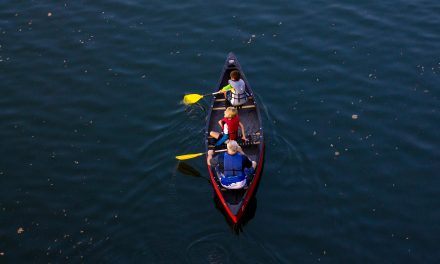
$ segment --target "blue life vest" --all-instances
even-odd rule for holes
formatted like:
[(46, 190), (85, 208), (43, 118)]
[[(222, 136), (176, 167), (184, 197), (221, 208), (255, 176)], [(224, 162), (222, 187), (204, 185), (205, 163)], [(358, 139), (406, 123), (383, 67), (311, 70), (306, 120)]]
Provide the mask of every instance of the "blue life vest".
[(224, 155), (224, 171), (220, 178), (222, 184), (226, 186), (235, 183), (243, 181), (245, 178), (245, 173), (243, 172), (242, 161), (242, 156), (239, 152), (234, 155), (230, 155), (226, 153)]
[(242, 164), (242, 156), (239, 152), (233, 155), (229, 155), (228, 153), (224, 153), (224, 176), (226, 177), (239, 176), (244, 176), (244, 174)]

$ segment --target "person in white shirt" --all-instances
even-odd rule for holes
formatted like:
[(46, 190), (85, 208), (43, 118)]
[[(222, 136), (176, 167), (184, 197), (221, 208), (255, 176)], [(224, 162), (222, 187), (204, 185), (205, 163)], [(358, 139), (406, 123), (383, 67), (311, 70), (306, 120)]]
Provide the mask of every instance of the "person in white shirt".
[[(240, 72), (236, 70), (230, 72), (230, 80), (228, 80), (228, 85), (222, 88), (221, 91), (224, 92), (225, 96), (231, 104), (233, 106), (239, 106), (244, 104), (247, 100), (247, 96), (244, 81), (241, 79)], [(231, 91), (228, 93), (226, 92)]]

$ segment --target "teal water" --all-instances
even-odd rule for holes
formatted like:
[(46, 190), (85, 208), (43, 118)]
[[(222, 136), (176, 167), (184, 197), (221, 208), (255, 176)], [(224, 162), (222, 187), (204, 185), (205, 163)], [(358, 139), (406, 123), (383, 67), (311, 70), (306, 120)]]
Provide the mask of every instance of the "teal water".
[[(440, 234), (439, 191), (440, 152), (439, 148), (440, 4), (435, 1), (344, 2), (256, 1), (211, 3), (204, 1), (113, 1), (66, 1), (58, 3), (47, 1), (1, 1), (0, 9), (0, 263), (7, 263), (313, 263), (438, 263), (440, 259), (438, 238)], [(184, 93), (209, 93), (216, 84), (226, 56), (231, 50), (237, 55), (261, 106), (266, 142), (264, 171), (256, 198), (255, 210), (239, 230), (233, 230), (216, 206), (203, 158), (186, 161), (193, 174), (181, 170), (174, 156), (202, 151), (208, 100), (202, 100), (199, 105), (188, 107), (181, 103)]]

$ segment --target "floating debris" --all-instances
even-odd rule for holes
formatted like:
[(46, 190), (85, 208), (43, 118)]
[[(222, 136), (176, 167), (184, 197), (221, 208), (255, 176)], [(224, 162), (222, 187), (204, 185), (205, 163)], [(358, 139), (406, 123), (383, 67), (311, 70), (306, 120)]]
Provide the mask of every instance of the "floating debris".
[(17, 234), (22, 234), (24, 231), (25, 230), (21, 227), (20, 226), (17, 230)]
[(358, 119), (358, 115), (357, 114), (353, 114), (352, 117), (353, 121), (354, 120)]

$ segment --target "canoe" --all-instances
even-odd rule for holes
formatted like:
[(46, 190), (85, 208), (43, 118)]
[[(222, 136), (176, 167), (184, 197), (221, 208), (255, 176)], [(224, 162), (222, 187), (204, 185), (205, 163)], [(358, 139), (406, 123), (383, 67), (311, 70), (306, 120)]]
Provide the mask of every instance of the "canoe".
[[(216, 171), (213, 167), (208, 165), (208, 170), (213, 188), (226, 214), (234, 224), (238, 223), (244, 214), (247, 207), (257, 190), (258, 184), (262, 173), (264, 154), (264, 135), (262, 127), (262, 122), (258, 104), (255, 99), (254, 93), (251, 88), (235, 55), (231, 51), (228, 55), (225, 63), (218, 83), (214, 92), (218, 91), (223, 87), (228, 84), (229, 75), (232, 70), (237, 70), (241, 73), (241, 78), (245, 82), (248, 99), (246, 103), (238, 108), (238, 115), (245, 128), (246, 137), (250, 140), (245, 143), (238, 140), (239, 145), (241, 146), (245, 154), (252, 160), (257, 162), (257, 166), (254, 174), (248, 177), (248, 183), (244, 188), (235, 190), (227, 189), (221, 185)], [(220, 150), (227, 148), (224, 144), (218, 147), (214, 147), (216, 140), (208, 135), (210, 131), (219, 131), (218, 121), (223, 118), (224, 111), (228, 105), (223, 94), (218, 94), (213, 97), (212, 102), (208, 111), (208, 116), (205, 131), (205, 147), (206, 151), (213, 149)], [(223, 155), (222, 151), (214, 155)]]

